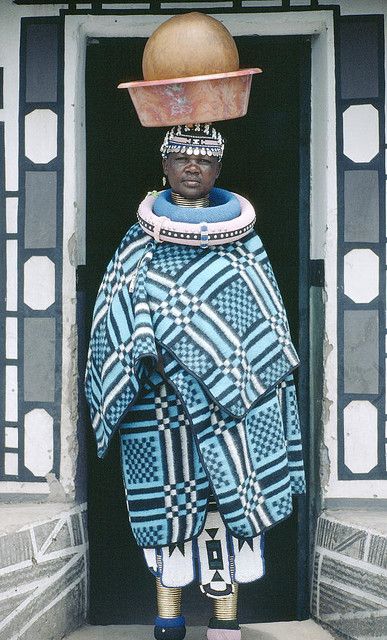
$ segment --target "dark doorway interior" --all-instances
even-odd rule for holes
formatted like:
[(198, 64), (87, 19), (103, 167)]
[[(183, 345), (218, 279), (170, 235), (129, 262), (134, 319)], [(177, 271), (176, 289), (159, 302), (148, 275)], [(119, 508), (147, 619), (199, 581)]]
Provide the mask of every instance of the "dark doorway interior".
[[(238, 37), (237, 41), (242, 67), (261, 66), (265, 72), (254, 80), (248, 116), (218, 125), (228, 142), (219, 185), (243, 194), (253, 202), (258, 212), (257, 230), (266, 246), (281, 288), (290, 320), (294, 341), (298, 343), (300, 323), (305, 325), (300, 314), (299, 284), (300, 258), (307, 248), (307, 230), (300, 228), (300, 203), (302, 199), (300, 175), (300, 155), (302, 132), (308, 128), (302, 103), (310, 99), (308, 68), (306, 61), (310, 59), (310, 43), (297, 38)], [(86, 83), (87, 111), (87, 265), (84, 279), (87, 302), (86, 319), (90, 322), (95, 295), (107, 263), (127, 228), (136, 221), (136, 207), (148, 190), (161, 188), (161, 172), (159, 148), (165, 130), (142, 128), (126, 91), (117, 91), (116, 86), (121, 81), (141, 78), (141, 60), (145, 40), (112, 38), (88, 41)], [(95, 624), (152, 623), (155, 609), (154, 579), (146, 569), (141, 552), (133, 540), (127, 518), (116, 441), (104, 462), (97, 461), (91, 427), (89, 431), (88, 483), (91, 578), (91, 598), (90, 621)], [(300, 509), (296, 503), (294, 515), (268, 533), (266, 541), (266, 576), (261, 581), (241, 588), (240, 619), (244, 622), (284, 620), (296, 619), (299, 614), (300, 592), (307, 592), (307, 585), (300, 577), (308, 543), (306, 534), (300, 533)], [(194, 585), (185, 589), (184, 606), (188, 624), (207, 624), (212, 605)]]

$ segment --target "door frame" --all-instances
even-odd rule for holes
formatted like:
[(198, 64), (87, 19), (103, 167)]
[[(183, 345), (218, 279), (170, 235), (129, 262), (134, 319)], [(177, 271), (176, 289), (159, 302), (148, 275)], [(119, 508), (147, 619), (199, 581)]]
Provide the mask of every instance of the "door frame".
[[(332, 405), (325, 427), (329, 435), (336, 432), (334, 408), (337, 402), (336, 379), (336, 302), (337, 224), (335, 67), (334, 48), (334, 20), (331, 10), (309, 12), (216, 14), (234, 36), (252, 35), (273, 36), (307, 36), (311, 37), (310, 104), (303, 107), (310, 108), (310, 146), (306, 145), (300, 161), (304, 169), (300, 203), (304, 202), (301, 225), (300, 251), (303, 247), (307, 264), (325, 261), (325, 281), (326, 303), (321, 309), (324, 314), (325, 336), (316, 337), (320, 345), (320, 353), (325, 352), (323, 374), (313, 356), (308, 339), (301, 341), (301, 356), (307, 364), (304, 368), (302, 385), (308, 385), (308, 380), (323, 375), (321, 384)], [(76, 268), (85, 264), (86, 234), (86, 148), (85, 121), (85, 68), (87, 39), (94, 37), (148, 37), (169, 15), (66, 15), (65, 21), (64, 198), (63, 329), (62, 430), (62, 440), (74, 433), (73, 408), (78, 395), (77, 382), (72, 373), (74, 365), (74, 352), (67, 347), (72, 341), (77, 319), (76, 290)], [(306, 395), (300, 397), (301, 412), (312, 429), (308, 436), (310, 456), (306, 467), (315, 469), (315, 454), (319, 450), (321, 437), (312, 418), (315, 414), (314, 399)], [(300, 330), (305, 336), (314, 335), (312, 299), (309, 294), (310, 280), (303, 275), (300, 279), (300, 300), (306, 314), (300, 320)], [(299, 531), (307, 529), (319, 489), (312, 481), (309, 502), (300, 503)], [(300, 554), (298, 561), (298, 584), (309, 585), (308, 554)], [(300, 619), (308, 617), (308, 589), (298, 589), (297, 611)], [(62, 475), (66, 478), (72, 471), (63, 460)], [(310, 552), (312, 549), (312, 527), (309, 539)]]

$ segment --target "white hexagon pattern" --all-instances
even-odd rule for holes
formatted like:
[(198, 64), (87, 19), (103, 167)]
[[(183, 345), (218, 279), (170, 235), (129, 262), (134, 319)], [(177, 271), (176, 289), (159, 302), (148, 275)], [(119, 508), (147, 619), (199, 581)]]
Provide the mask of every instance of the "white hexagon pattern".
[(55, 302), (55, 265), (47, 256), (33, 256), (24, 264), (24, 301), (31, 309), (38, 310), (45, 310)]
[(46, 164), (57, 156), (57, 116), (51, 109), (36, 109), (25, 116), (25, 155), (33, 162), (37, 164)]
[(376, 298), (379, 292), (379, 258), (371, 249), (353, 249), (346, 254), (344, 258), (344, 293), (356, 303), (367, 303)]
[(25, 415), (24, 447), (25, 453), (25, 466), (36, 476), (44, 476), (52, 470), (53, 460), (53, 418), (49, 415), (45, 409), (34, 409)]
[(359, 401), (351, 401), (344, 409), (344, 460), (347, 467), (354, 473), (367, 473), (377, 465), (378, 459), (378, 413), (376, 407), (368, 401)]
[(379, 116), (378, 112), (373, 105), (367, 104), (363, 105), (352, 105), (343, 113), (343, 119), (344, 154), (354, 162), (370, 162), (377, 154), (379, 150)]

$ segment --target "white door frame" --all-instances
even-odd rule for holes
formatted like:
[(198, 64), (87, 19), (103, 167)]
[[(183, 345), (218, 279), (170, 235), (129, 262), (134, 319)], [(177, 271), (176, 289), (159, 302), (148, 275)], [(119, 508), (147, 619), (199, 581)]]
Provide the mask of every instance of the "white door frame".
[[(324, 416), (325, 442), (329, 449), (331, 482), (337, 479), (336, 463), (337, 367), (336, 295), (337, 231), (336, 134), (334, 24), (332, 10), (264, 13), (215, 14), (235, 36), (251, 35), (264, 36), (312, 36), (311, 87), (311, 129), (310, 258), (325, 260), (325, 325), (324, 398), (329, 409)], [(85, 84), (86, 43), (89, 37), (148, 37), (160, 23), (166, 20), (168, 15), (67, 15), (65, 19), (64, 146), (63, 309), (63, 361), (61, 427), (61, 484), (70, 493), (74, 491), (76, 456), (76, 427), (78, 396), (76, 344), (76, 267), (85, 263), (86, 179)]]

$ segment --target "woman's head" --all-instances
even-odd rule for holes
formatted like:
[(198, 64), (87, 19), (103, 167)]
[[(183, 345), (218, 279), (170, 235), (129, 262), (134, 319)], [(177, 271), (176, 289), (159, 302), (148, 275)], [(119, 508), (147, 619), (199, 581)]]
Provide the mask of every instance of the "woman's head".
[(221, 160), (224, 148), (224, 141), (222, 137), (210, 124), (197, 124), (190, 127), (189, 125), (173, 127), (166, 135), (161, 150), (163, 161), (163, 170), (173, 191), (186, 198), (194, 200), (208, 195), (220, 173), (221, 167)]

